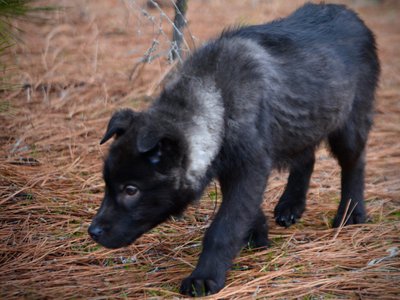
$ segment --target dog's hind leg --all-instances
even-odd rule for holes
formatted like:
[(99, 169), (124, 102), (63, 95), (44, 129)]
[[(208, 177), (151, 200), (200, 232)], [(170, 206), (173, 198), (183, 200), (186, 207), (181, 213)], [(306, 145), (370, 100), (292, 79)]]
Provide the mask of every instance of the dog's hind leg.
[(366, 220), (366, 214), (364, 200), (364, 180), (365, 158), (365, 148), (369, 131), (372, 125), (374, 91), (372, 86), (361, 89), (354, 99), (352, 111), (349, 116), (346, 123), (341, 128), (330, 134), (328, 138), (330, 147), (333, 154), (336, 157), (341, 168), (341, 199), (338, 210), (333, 222), (333, 226), (337, 227), (341, 225), (343, 220), (344, 225), (364, 223)]
[(333, 222), (333, 227), (339, 227), (343, 220), (344, 225), (363, 223), (366, 221), (366, 216), (364, 200), (364, 187), (365, 149), (366, 138), (366, 134), (361, 134), (359, 129), (354, 124), (348, 123), (344, 128), (333, 133), (329, 137), (329, 142), (332, 152), (336, 156), (341, 167), (341, 198), (338, 210)]
[(281, 226), (288, 227), (296, 222), (296, 220), (300, 219), (305, 209), (306, 203), (306, 196), (309, 185), (310, 179), (313, 169), (315, 160), (314, 149), (310, 148), (303, 152), (302, 154), (295, 158), (290, 168), (290, 172), (287, 185), (275, 208), (274, 213), (276, 223)]

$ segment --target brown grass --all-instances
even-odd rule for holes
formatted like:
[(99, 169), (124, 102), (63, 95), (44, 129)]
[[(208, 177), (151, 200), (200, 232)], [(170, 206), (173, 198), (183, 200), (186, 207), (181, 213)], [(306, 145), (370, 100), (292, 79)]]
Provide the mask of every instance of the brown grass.
[[(1, 93), (0, 104), (0, 223), (0, 299), (138, 298), (143, 299), (181, 298), (178, 292), (180, 281), (191, 272), (199, 255), (203, 233), (211, 221), (220, 197), (212, 185), (200, 204), (189, 209), (183, 219), (173, 220), (151, 231), (128, 248), (111, 251), (98, 246), (87, 237), (86, 230), (102, 198), (103, 183), (101, 177), (102, 159), (107, 148), (98, 144), (113, 109), (126, 106), (142, 109), (147, 106), (169, 67), (162, 58), (136, 68), (131, 81), (129, 77), (137, 62), (151, 45), (154, 37), (159, 36), (161, 50), (167, 49), (167, 38), (172, 30), (165, 19), (161, 25), (167, 36), (159, 35), (158, 27), (140, 14), (139, 6), (130, 6), (128, 2), (112, 0), (86, 1), (54, 1), (69, 8), (55, 13), (50, 23), (36, 24), (22, 24), (24, 44), (14, 48), (5, 58), (14, 66), (13, 79), (26, 87)], [(266, 251), (243, 250), (229, 274), (226, 289), (208, 299), (291, 299), (349, 298), (364, 299), (398, 299), (400, 295), (400, 68), (400, 4), (396, 1), (352, 0), (343, 2), (358, 11), (377, 35), (383, 70), (374, 129), (368, 145), (366, 189), (366, 201), (370, 220), (368, 224), (333, 230), (329, 225), (337, 207), (339, 194), (339, 168), (323, 147), (319, 151), (308, 199), (308, 208), (301, 222), (289, 229), (279, 228), (270, 217), (270, 236), (273, 245)], [(240, 23), (258, 23), (286, 15), (304, 1), (209, 1), (191, 0), (188, 11), (189, 27), (197, 44), (218, 33), (224, 26)], [(286, 174), (274, 173), (270, 179), (264, 209), (269, 217), (284, 187)], [(153, 11), (157, 23), (159, 12)], [(172, 10), (165, 9), (170, 17)]]

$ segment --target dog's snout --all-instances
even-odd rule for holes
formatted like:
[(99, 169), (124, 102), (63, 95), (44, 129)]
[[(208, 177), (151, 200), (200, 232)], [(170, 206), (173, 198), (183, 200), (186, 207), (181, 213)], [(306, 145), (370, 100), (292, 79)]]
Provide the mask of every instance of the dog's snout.
[(97, 225), (91, 224), (88, 229), (88, 232), (90, 236), (91, 236), (93, 240), (98, 241), (98, 240), (102, 234), (103, 233), (103, 229), (99, 226)]

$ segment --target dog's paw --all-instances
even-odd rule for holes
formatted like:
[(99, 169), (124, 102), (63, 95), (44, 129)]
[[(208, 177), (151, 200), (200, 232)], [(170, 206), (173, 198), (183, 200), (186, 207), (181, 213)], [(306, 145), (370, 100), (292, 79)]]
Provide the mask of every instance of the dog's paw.
[(250, 236), (247, 241), (246, 246), (247, 248), (251, 249), (255, 248), (263, 250), (264, 249), (268, 248), (270, 245), (270, 243), (266, 235), (265, 236), (255, 235), (250, 235)]
[(190, 276), (183, 280), (180, 289), (180, 293), (186, 295), (193, 297), (197, 297), (210, 295), (218, 292), (223, 288), (224, 284), (218, 284), (217, 281), (209, 278), (198, 278)]
[(305, 205), (301, 204), (293, 204), (289, 201), (279, 201), (279, 202), (275, 208), (274, 213), (275, 220), (277, 224), (283, 227), (288, 227), (296, 223), (296, 221), (300, 219), (304, 211), (305, 207)]
[(337, 214), (334, 219), (333, 222), (333, 227), (335, 228), (339, 227), (342, 223), (343, 221), (344, 225), (345, 226), (355, 224), (361, 224), (366, 222), (366, 215), (364, 214), (357, 214), (353, 213), (349, 216), (345, 216), (342, 214)]
[(247, 239), (245, 247), (249, 248), (250, 249), (256, 248), (262, 250), (268, 248), (270, 245), (270, 243), (267, 237), (267, 234), (263, 235), (260, 234), (255, 232), (252, 232)]

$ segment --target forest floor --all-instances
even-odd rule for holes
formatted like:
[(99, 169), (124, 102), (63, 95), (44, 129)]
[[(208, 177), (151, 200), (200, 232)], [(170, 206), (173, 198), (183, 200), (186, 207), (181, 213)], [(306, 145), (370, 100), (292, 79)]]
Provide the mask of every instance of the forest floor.
[[(63, 8), (31, 23), (18, 22), (21, 42), (2, 57), (11, 68), (7, 77), (18, 85), (10, 91), (0, 91), (0, 299), (109, 299), (129, 298), (146, 299), (181, 298), (178, 292), (181, 280), (193, 270), (200, 252), (202, 236), (212, 220), (221, 198), (217, 183), (212, 184), (199, 203), (190, 207), (182, 219), (173, 219), (147, 233), (129, 247), (117, 250), (109, 250), (95, 244), (87, 235), (87, 229), (101, 201), (103, 193), (102, 164), (109, 145), (98, 145), (111, 114), (120, 107), (144, 109), (158, 92), (163, 78), (171, 68), (166, 58), (171, 32), (172, 7), (148, 9), (143, 1), (100, 0), (96, 1), (63, 0), (43, 3), (57, 4)], [(211, 299), (338, 299), (400, 299), (400, 289), (400, 1), (349, 0), (340, 2), (357, 11), (376, 35), (382, 67), (382, 74), (377, 97), (375, 124), (368, 142), (366, 180), (366, 205), (369, 217), (368, 223), (337, 229), (330, 228), (339, 201), (340, 191), (340, 169), (323, 145), (319, 150), (309, 192), (307, 209), (299, 223), (287, 229), (277, 226), (274, 222), (272, 211), (284, 188), (287, 174), (274, 172), (270, 178), (263, 208), (269, 219), (271, 247), (265, 251), (243, 250), (228, 274), (226, 287)], [(191, 0), (187, 16), (186, 45), (192, 49), (231, 25), (260, 23), (286, 16), (305, 1), (287, 1)], [(152, 57), (149, 63), (137, 63), (144, 58)]]

